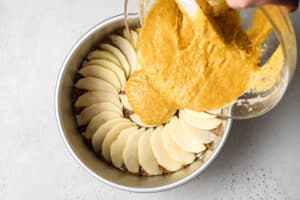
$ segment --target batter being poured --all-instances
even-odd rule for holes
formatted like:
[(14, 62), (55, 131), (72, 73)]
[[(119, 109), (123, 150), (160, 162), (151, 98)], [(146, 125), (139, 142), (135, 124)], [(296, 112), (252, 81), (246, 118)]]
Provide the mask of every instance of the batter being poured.
[(238, 12), (228, 7), (225, 2), (209, 3), (205, 0), (197, 0), (199, 8), (196, 15), (192, 18), (175, 0), (158, 0), (147, 16), (140, 32), (137, 51), (138, 55), (138, 61), (142, 69), (131, 76), (126, 86), (126, 94), (134, 112), (147, 124), (157, 124), (166, 122), (177, 109), (188, 109), (198, 111), (212, 110), (224, 107), (234, 101), (248, 90), (252, 75), (259, 69), (258, 65), (261, 52), (259, 46), (262, 41), (257, 39), (261, 34), (256, 37), (243, 31), (241, 27), (241, 20)]

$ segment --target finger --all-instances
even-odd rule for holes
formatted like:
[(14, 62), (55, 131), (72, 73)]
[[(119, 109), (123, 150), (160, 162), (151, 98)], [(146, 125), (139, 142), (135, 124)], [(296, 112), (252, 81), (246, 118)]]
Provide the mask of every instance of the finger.
[(237, 9), (252, 7), (253, 5), (256, 1), (254, 0), (227, 0), (227, 4), (231, 7)]

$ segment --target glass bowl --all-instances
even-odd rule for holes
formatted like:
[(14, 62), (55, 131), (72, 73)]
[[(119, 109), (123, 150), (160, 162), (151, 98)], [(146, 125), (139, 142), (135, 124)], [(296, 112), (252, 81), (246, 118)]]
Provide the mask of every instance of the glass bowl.
[[(247, 119), (256, 117), (265, 114), (277, 105), (284, 95), (290, 82), (294, 75), (297, 61), (297, 45), (294, 31), (289, 14), (288, 10), (284, 7), (272, 5), (266, 5), (258, 8), (244, 9), (240, 11), (242, 22), (242, 27), (245, 31), (249, 27), (255, 12), (260, 10), (272, 26), (272, 32), (268, 37), (263, 44), (263, 51), (259, 65), (261, 66), (267, 62), (273, 54), (277, 48), (281, 47), (283, 56), (283, 61), (278, 63), (276, 67), (280, 70), (273, 84), (267, 89), (257, 91), (252, 89), (250, 89), (246, 92), (234, 102), (227, 106), (226, 107), (228, 112), (224, 112), (218, 117), (222, 117), (236, 119)], [(125, 0), (125, 8), (124, 6), (125, 17), (129, 13), (137, 15), (139, 18), (139, 25), (142, 26), (144, 18), (156, 2), (156, 0)], [(262, 79), (268, 79), (268, 74), (262, 77)], [(193, 0), (184, 0), (188, 2)]]

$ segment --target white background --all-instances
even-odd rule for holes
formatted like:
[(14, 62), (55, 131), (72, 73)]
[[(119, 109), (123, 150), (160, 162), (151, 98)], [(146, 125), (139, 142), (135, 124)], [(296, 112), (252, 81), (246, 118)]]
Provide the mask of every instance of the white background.
[[(300, 146), (300, 73), (299, 69), (284, 99), (277, 108), (263, 117), (252, 120), (234, 122), (231, 136), (222, 153), (207, 171), (190, 183), (174, 190), (155, 194), (136, 194), (117, 190), (98, 181), (81, 168), (68, 152), (59, 134), (54, 113), (54, 90), (59, 69), (67, 53), (78, 38), (90, 28), (104, 19), (111, 16), (122, 12), (123, 0), (46, 0), (42, 1), (34, 0), (0, 0), (0, 128), (1, 132), (0, 143), (0, 200), (71, 199), (79, 200), (90, 199), (131, 199), (206, 199), (210, 200), (253, 199), (300, 199), (300, 162), (299, 158)], [(300, 39), (300, 11), (292, 16)]]

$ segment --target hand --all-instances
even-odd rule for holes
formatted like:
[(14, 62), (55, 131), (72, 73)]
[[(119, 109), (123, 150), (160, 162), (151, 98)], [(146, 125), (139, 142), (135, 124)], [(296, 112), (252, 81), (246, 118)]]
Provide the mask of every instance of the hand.
[(242, 8), (252, 7), (259, 6), (265, 4), (272, 4), (281, 5), (285, 6), (292, 12), (296, 10), (298, 6), (299, 0), (227, 0), (228, 5), (233, 8), (237, 9)]

